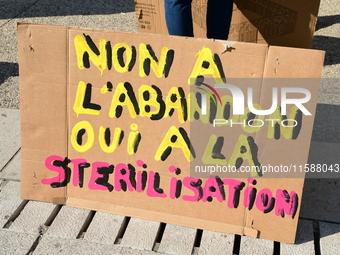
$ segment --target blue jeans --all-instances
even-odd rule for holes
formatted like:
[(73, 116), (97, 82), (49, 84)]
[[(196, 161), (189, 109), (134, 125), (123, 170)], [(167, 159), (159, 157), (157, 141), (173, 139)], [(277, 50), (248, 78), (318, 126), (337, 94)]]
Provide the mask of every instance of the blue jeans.
[[(175, 35), (182, 36), (193, 37), (193, 29), (191, 8), (191, 4), (192, 0), (164, 0), (165, 14), (168, 31), (170, 35)], [(233, 0), (209, 0), (208, 3), (206, 21), (207, 19), (207, 38), (210, 38), (227, 40), (229, 31), (232, 13), (233, 5)]]

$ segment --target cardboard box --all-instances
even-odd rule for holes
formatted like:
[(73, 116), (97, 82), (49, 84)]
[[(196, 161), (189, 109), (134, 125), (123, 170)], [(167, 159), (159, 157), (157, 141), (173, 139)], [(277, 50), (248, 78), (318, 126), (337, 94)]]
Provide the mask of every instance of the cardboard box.
[[(22, 162), (21, 167), (21, 193), (23, 199), (44, 201), (192, 227), (251, 236), (289, 243), (294, 243), (305, 173), (301, 169), (307, 161), (323, 62), (324, 52), (320, 51), (205, 39), (129, 33), (32, 24), (18, 24), (20, 77)], [(248, 96), (252, 87), (253, 106), (257, 109), (270, 109), (273, 104), (274, 115), (255, 116), (246, 108), (243, 114), (230, 112), (243, 107), (240, 93)], [(275, 88), (282, 96), (286, 88), (290, 99), (307, 99), (297, 108), (289, 102), (286, 107), (280, 103), (274, 104), (270, 99)], [(288, 174), (264, 171), (269, 165), (291, 170)], [(235, 96), (230, 89), (210, 87), (222, 84), (232, 84), (239, 94)], [(213, 126), (214, 120), (223, 118), (234, 124)], [(241, 173), (238, 169), (250, 169), (253, 165), (262, 167), (259, 172), (250, 171)], [(257, 124), (265, 118), (274, 120), (263, 125)], [(229, 166), (238, 171), (227, 173), (223, 169)], [(196, 168), (210, 166), (208, 173)], [(312, 115), (302, 113), (303, 107)], [(208, 106), (203, 110), (205, 97)], [(294, 88), (301, 88), (303, 92), (297, 92)], [(239, 125), (247, 120), (247, 126)]]
[[(228, 41), (237, 41), (268, 44), (272, 45), (305, 48), (311, 48), (316, 23), (320, 0), (314, 0), (310, 1), (304, 0), (297, 1), (275, 0), (234, 0), (234, 7)], [(168, 34), (165, 21), (164, 10), (164, 0), (135, 0), (135, 8), (140, 32), (149, 33)], [(206, 10), (208, 0), (192, 0), (192, 12), (195, 37), (199, 37), (206, 38)]]

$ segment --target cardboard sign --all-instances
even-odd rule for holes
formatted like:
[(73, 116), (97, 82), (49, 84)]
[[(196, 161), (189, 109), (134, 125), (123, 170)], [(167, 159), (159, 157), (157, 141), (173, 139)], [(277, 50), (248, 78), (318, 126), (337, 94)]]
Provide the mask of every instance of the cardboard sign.
[[(267, 44), (272, 45), (305, 48), (311, 48), (320, 2), (320, 0), (314, 0), (310, 1), (304, 0), (295, 1), (275, 0), (234, 0), (233, 14), (229, 34), (228, 40)], [(164, 0), (135, 0), (135, 6), (138, 23), (139, 31), (146, 33), (168, 34), (165, 21), (164, 8)], [(192, 14), (195, 37), (199, 37), (206, 38), (206, 26), (207, 0), (192, 0)]]
[(264, 45), (156, 35), (91, 30), (47, 25), (18, 24), (20, 78), (22, 154), (22, 199), (46, 201), (198, 228), (253, 236), (288, 243), (294, 242), (302, 194), (304, 175), (302, 168), (307, 161), (324, 55), (322, 51), (275, 47)]

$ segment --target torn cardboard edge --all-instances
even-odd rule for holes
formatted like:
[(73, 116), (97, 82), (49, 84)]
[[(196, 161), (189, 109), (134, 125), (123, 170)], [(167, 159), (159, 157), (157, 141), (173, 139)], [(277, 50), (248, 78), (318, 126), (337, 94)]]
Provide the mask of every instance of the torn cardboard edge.
[(236, 50), (236, 48), (232, 47), (238, 42), (234, 41), (228, 41), (218, 40), (214, 40), (217, 42), (221, 43), (225, 48), (225, 50), (219, 54), (223, 54), (227, 52), (231, 52), (232, 50)]

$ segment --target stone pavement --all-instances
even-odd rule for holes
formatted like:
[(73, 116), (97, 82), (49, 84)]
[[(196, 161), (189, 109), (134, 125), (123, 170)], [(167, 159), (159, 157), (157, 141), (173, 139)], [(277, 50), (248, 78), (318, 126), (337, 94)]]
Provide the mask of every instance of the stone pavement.
[[(16, 26), (16, 22), (26, 22), (85, 27), (96, 29), (106, 29), (137, 32), (137, 24), (134, 14), (133, 0), (104, 1), (78, 0), (71, 1), (63, 0), (58, 1), (46, 0), (1, 0), (0, 11), (0, 254), (274, 254), (338, 254), (340, 247), (340, 178), (318, 179), (306, 178), (296, 244), (290, 245), (248, 237), (201, 230), (93, 211), (33, 201), (25, 201), (20, 198), (20, 130), (18, 66)], [(323, 73), (324, 79), (320, 91), (309, 159), (309, 163), (321, 163), (331, 164), (340, 163), (340, 88), (339, 84), (340, 72), (340, 0), (321, 0), (320, 13), (313, 48), (327, 51)]]

